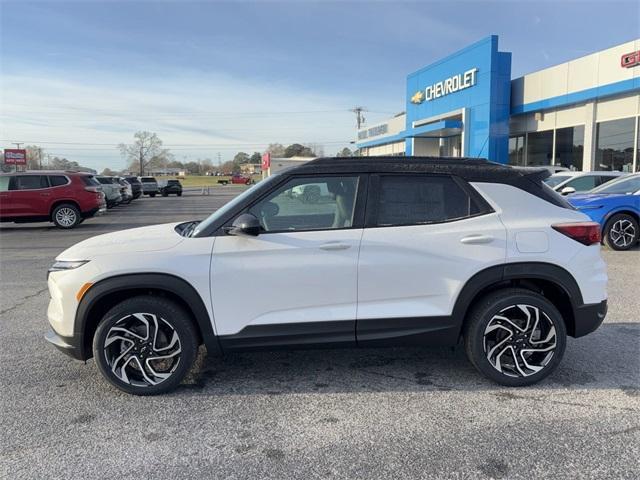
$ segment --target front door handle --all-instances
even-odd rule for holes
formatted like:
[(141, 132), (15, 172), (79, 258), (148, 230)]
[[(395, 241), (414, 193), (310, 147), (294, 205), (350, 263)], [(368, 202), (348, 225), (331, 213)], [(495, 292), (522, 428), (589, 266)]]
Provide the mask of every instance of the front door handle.
[(478, 234), (473, 234), (475, 235), (471, 235), (461, 238), (460, 242), (464, 244), (486, 244), (490, 243), (495, 239), (491, 236)]
[(332, 251), (349, 249), (351, 245), (346, 243), (338, 242), (327, 242), (329, 243), (322, 244), (319, 248), (323, 250)]
[(50, 193), (40, 193), (41, 196), (45, 196), (46, 197), (50, 196)]

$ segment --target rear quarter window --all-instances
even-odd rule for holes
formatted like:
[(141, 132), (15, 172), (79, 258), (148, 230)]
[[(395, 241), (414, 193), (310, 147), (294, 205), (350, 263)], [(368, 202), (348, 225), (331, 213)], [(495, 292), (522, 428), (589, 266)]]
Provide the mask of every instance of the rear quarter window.
[(85, 185), (90, 186), (99, 186), (101, 185), (94, 177), (90, 176), (82, 176), (81, 178)]

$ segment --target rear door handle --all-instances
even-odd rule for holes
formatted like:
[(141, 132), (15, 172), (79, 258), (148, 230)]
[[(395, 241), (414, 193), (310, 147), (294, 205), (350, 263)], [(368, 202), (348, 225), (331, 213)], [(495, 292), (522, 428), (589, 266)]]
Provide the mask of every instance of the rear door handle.
[(322, 244), (319, 248), (323, 250), (332, 251), (349, 249), (351, 245), (346, 243), (338, 242), (327, 242), (329, 243)]
[(473, 234), (475, 235), (471, 235), (461, 238), (460, 242), (464, 244), (486, 244), (490, 243), (495, 239), (491, 236), (478, 234)]
[(50, 196), (50, 193), (40, 193), (41, 196)]

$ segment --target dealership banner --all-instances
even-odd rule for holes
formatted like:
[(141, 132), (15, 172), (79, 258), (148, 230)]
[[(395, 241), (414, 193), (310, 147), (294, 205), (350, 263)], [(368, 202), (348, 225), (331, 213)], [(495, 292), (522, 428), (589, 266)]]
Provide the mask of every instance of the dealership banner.
[(4, 149), (4, 163), (12, 165), (26, 165), (27, 161), (26, 160), (26, 150), (22, 149)]

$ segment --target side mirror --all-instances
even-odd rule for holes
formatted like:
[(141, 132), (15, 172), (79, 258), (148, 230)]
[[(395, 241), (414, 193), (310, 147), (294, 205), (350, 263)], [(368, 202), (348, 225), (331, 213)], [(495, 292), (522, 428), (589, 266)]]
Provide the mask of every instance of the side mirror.
[(258, 219), (253, 215), (249, 213), (245, 213), (240, 215), (235, 219), (230, 227), (225, 227), (225, 231), (228, 235), (241, 236), (258, 236), (261, 230), (261, 225)]
[(563, 195), (568, 195), (573, 194), (576, 192), (575, 188), (571, 187), (564, 187), (561, 191), (560, 193)]

